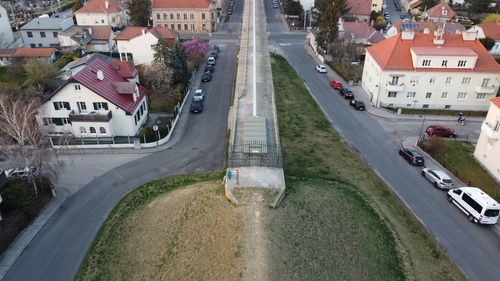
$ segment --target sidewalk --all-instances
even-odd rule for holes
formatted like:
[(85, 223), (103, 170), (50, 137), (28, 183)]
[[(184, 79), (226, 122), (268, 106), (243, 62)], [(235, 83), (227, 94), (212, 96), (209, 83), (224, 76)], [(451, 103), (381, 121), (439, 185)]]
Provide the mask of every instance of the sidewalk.
[[(366, 111), (369, 114), (379, 118), (399, 120), (413, 120), (417, 117), (420, 118), (423, 116), (419, 114), (401, 114), (399, 115), (393, 112), (383, 108), (379, 108), (375, 107), (371, 101), (368, 95), (361, 86), (349, 86), (355, 95), (357, 100), (363, 101), (365, 103)], [(437, 115), (424, 115), (426, 120), (431, 121), (456, 121), (458, 116)], [(324, 64), (327, 68), (327, 75), (333, 80), (337, 80), (341, 81), (345, 86), (350, 84), (346, 81), (332, 69), (328, 65)], [(323, 64), (317, 57), (314, 51), (311, 46), (307, 44), (305, 47), (306, 52), (310, 55), (317, 64)], [(484, 117), (467, 117), (466, 122), (476, 122), (480, 123), (484, 121)]]

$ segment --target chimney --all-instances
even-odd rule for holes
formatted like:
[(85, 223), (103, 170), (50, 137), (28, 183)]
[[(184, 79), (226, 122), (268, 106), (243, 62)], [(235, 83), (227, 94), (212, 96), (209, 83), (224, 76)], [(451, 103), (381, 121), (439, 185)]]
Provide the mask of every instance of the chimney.
[(423, 33), (425, 34), (429, 34), (430, 32), (429, 28), (425, 27), (427, 28), (424, 28)]
[(104, 75), (102, 71), (101, 69), (100, 71), (99, 67), (96, 72), (97, 76), (97, 79), (100, 79), (98, 80), (103, 81), (104, 79)]
[(89, 35), (92, 35), (92, 31), (93, 31), (91, 27), (88, 27), (88, 31)]
[(109, 7), (109, 1), (107, 0), (105, 0), (105, 8), (108, 9)]
[(462, 33), (462, 37), (464, 41), (472, 41), (476, 40), (477, 34), (477, 32), (463, 31)]
[(412, 41), (414, 39), (414, 35), (415, 35), (414, 31), (408, 30), (403, 30), (401, 34), (401, 39), (404, 40), (408, 40)]
[(142, 34), (145, 35), (146, 33), (146, 29), (144, 27), (142, 30)]

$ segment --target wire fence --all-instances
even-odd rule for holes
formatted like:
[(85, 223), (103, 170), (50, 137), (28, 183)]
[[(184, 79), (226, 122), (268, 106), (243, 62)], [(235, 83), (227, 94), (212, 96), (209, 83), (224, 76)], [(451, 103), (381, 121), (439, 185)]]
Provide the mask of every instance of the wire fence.
[(228, 167), (254, 166), (283, 168), (284, 164), (284, 158), (279, 144), (259, 141), (246, 141), (236, 144), (230, 145), (228, 156)]

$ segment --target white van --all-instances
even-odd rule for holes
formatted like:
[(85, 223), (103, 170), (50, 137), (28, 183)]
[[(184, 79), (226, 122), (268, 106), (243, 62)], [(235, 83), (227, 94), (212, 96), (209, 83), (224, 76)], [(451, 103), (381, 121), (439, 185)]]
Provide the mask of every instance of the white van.
[(448, 191), (448, 201), (453, 203), (468, 216), (468, 220), (471, 222), (475, 222), (481, 224), (496, 224), (498, 220), (500, 212), (500, 204), (480, 189), (475, 187), (460, 187), (462, 188), (453, 189)]
[(214, 65), (216, 64), (216, 60), (215, 57), (208, 57), (207, 63), (210, 65)]

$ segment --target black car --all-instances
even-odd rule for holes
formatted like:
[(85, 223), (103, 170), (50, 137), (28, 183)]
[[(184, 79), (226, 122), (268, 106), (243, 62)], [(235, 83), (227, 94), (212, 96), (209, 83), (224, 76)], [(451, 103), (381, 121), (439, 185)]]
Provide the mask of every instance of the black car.
[(214, 65), (207, 64), (205, 67), (204, 72), (212, 72), (210, 73), (214, 72), (214, 69), (215, 71)]
[(190, 107), (190, 111), (193, 113), (201, 113), (203, 109), (203, 104), (202, 100), (193, 100)]
[(203, 82), (207, 82), (212, 80), (211, 79), (212, 77), (211, 72), (207, 71), (208, 72), (204, 72), (201, 78), (202, 83)]
[(352, 91), (346, 88), (343, 88), (339, 90), (339, 94), (341, 95), (346, 99), (354, 99), (354, 95), (353, 95)]
[(216, 52), (218, 54), (220, 51), (220, 49), (218, 45), (214, 45), (212, 51), (212, 52)]
[(209, 57), (214, 57), (216, 60), (218, 57), (218, 52), (214, 51), (211, 51), (208, 56)]
[(415, 151), (406, 148), (402, 148), (399, 150), (399, 154), (408, 161), (411, 165), (415, 165), (422, 166), (424, 165), (424, 159), (422, 155)]
[(365, 109), (365, 104), (363, 102), (356, 100), (352, 99), (354, 100), (351, 100), (350, 104), (354, 109), (361, 110), (365, 110), (366, 108)]

